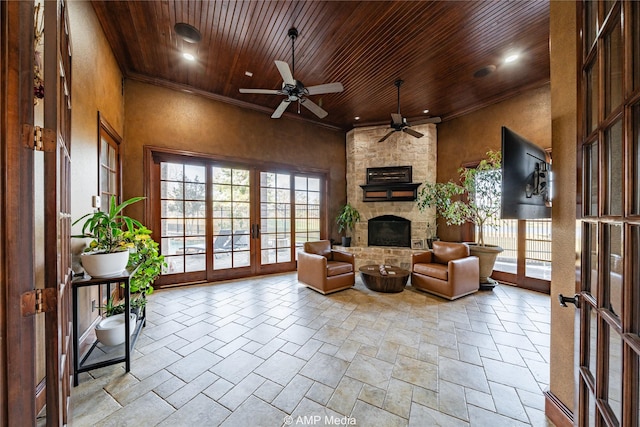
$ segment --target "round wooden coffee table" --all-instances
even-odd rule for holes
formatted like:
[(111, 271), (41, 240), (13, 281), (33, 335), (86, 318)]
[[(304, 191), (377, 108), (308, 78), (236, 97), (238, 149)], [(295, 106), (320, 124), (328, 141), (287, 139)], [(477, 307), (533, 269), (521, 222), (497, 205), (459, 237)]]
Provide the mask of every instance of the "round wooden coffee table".
[(379, 292), (392, 293), (397, 293), (403, 291), (410, 275), (410, 271), (394, 266), (383, 266), (383, 271), (387, 273), (386, 275), (381, 272), (381, 265), (366, 265), (359, 268), (363, 282), (368, 289)]

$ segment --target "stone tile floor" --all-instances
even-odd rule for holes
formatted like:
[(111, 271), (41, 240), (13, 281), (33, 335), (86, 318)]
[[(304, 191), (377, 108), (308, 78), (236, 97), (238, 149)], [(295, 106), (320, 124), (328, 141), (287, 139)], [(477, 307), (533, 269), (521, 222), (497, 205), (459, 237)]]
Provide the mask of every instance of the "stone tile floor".
[(81, 374), (79, 386), (72, 390), (70, 426), (217, 426), (349, 425), (368, 426), (551, 426), (544, 414), (544, 394), (549, 382), (549, 348), (550, 296), (504, 285), (450, 302), (408, 287), (400, 294), (382, 294), (368, 290), (358, 278), (355, 288), (325, 296), (298, 284), (295, 272), (216, 284), (157, 291), (149, 298), (147, 324), (136, 345), (131, 372), (126, 375), (120, 364)]

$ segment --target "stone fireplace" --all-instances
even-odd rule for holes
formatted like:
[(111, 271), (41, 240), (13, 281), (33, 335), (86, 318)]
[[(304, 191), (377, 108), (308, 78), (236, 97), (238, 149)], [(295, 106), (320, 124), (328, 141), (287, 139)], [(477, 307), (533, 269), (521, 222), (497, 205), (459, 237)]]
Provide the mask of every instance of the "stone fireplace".
[[(412, 166), (412, 182), (436, 182), (437, 140), (436, 125), (432, 124), (411, 126), (413, 129), (425, 135), (421, 138), (415, 138), (403, 132), (396, 132), (383, 142), (377, 141), (389, 131), (388, 125), (355, 128), (346, 134), (347, 181), (347, 201), (361, 213), (361, 221), (357, 223), (352, 235), (352, 252), (356, 253), (356, 267), (369, 263), (384, 263), (396, 265), (406, 268), (410, 267), (411, 239), (427, 239), (427, 223), (435, 224), (435, 212), (424, 213), (419, 211), (415, 201), (381, 201), (367, 202), (363, 201), (363, 190), (359, 185), (366, 184), (366, 168), (374, 168), (400, 166)], [(376, 217), (393, 216), (402, 218), (410, 222), (409, 235), (409, 243), (395, 246), (371, 245), (369, 241), (369, 223)]]

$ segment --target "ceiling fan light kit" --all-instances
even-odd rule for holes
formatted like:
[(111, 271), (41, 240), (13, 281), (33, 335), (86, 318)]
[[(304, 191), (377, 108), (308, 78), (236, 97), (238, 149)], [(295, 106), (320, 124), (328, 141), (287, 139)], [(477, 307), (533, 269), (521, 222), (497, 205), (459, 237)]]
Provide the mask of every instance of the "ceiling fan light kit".
[[(416, 138), (421, 138), (423, 134), (412, 129), (407, 121), (406, 117), (403, 117), (400, 112), (400, 86), (405, 82), (401, 79), (397, 79), (394, 84), (397, 88), (397, 113), (391, 113), (392, 118), (390, 127), (392, 129), (377, 142), (383, 142), (395, 132), (402, 131)], [(440, 117), (433, 117), (422, 121), (423, 124), (430, 123), (440, 123), (441, 121)]]
[(300, 105), (302, 105), (318, 117), (323, 118), (327, 116), (328, 112), (308, 98), (307, 96), (341, 92), (344, 90), (342, 83), (337, 82), (307, 87), (300, 81), (294, 78), (295, 66), (295, 41), (299, 34), (297, 28), (292, 28), (288, 30), (288, 36), (291, 40), (292, 50), (292, 59), (291, 68), (286, 62), (277, 60), (276, 59), (275, 64), (283, 80), (282, 89), (239, 89), (240, 93), (254, 94), (283, 95), (286, 97), (279, 105), (270, 117), (275, 119), (280, 118), (290, 104), (293, 102), (297, 103), (298, 113), (300, 113)]

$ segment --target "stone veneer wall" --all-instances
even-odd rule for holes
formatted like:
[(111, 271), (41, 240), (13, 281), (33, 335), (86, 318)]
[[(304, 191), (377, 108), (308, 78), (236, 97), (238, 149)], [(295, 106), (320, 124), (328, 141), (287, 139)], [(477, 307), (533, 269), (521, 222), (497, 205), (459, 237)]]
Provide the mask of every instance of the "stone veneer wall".
[[(368, 220), (381, 215), (396, 215), (411, 220), (411, 239), (427, 239), (427, 223), (435, 224), (435, 215), (434, 211), (427, 213), (420, 212), (414, 201), (374, 202), (363, 202), (363, 191), (360, 185), (366, 183), (366, 169), (371, 167), (412, 166), (412, 182), (435, 182), (437, 163), (437, 138), (436, 125), (432, 124), (411, 126), (413, 129), (425, 135), (421, 138), (415, 138), (403, 132), (397, 132), (381, 143), (377, 141), (389, 131), (389, 126), (378, 126), (355, 128), (346, 134), (346, 161), (347, 201), (360, 212), (362, 219), (356, 225), (352, 238), (352, 246), (359, 248), (368, 246)], [(368, 255), (359, 254), (363, 257), (372, 258)], [(390, 253), (389, 257), (395, 255)]]

